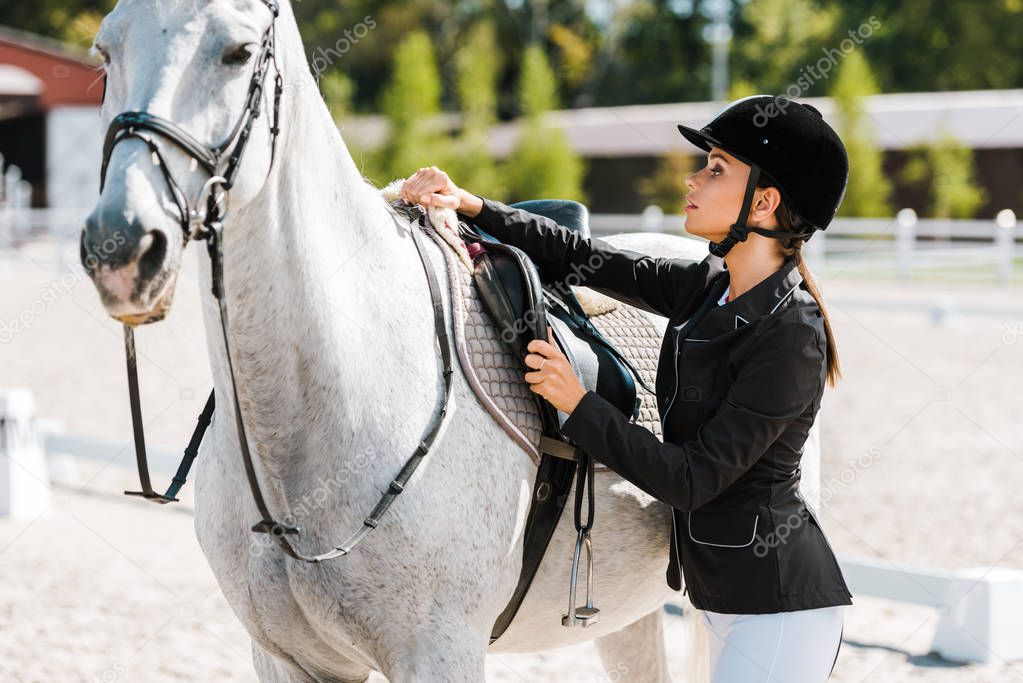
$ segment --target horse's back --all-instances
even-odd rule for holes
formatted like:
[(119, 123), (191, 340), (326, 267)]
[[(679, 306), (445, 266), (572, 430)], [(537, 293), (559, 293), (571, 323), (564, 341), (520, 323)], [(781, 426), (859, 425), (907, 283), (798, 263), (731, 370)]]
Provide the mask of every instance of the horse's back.
[(707, 242), (689, 237), (659, 232), (627, 232), (598, 237), (602, 240), (618, 248), (631, 250), (657, 257), (677, 258), (692, 262), (702, 261), (708, 254)]

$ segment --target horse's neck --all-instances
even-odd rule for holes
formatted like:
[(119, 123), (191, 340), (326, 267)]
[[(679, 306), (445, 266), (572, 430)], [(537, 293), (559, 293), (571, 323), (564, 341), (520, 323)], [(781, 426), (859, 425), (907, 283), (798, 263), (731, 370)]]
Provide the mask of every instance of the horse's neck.
[[(321, 100), (297, 102), (285, 115), (275, 168), (261, 196), (227, 222), (224, 243), (224, 275), (229, 313), (231, 350), (243, 414), (254, 454), (293, 491), (309, 484), (295, 479), (315, 473), (285, 463), (309, 455), (320, 471), (345, 467), (345, 458), (387, 447), (391, 439), (404, 433), (406, 426), (389, 424), (388, 415), (400, 414), (423, 427), (435, 403), (437, 374), (432, 319), (422, 265), (405, 223), (396, 224), (376, 189), (364, 182)], [(229, 390), (230, 384), (215, 309), (208, 301), (207, 328), (218, 390)]]

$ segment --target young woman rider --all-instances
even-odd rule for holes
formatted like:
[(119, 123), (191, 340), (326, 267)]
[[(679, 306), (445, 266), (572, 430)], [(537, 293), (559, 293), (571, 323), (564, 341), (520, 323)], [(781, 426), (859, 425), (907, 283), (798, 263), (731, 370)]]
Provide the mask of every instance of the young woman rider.
[(844, 608), (852, 599), (835, 557), (818, 522), (799, 495), (800, 458), (827, 381), (833, 385), (840, 373), (834, 338), (817, 289), (802, 260), (801, 244), (831, 222), (845, 192), (849, 164), (842, 141), (814, 107), (780, 97), (756, 96), (732, 103), (700, 130), (679, 126), (682, 135), (708, 153), (706, 168), (687, 177), (686, 231), (710, 240), (710, 254), (699, 264), (616, 249), (599, 239), (586, 239), (553, 221), (464, 191), (436, 167), (422, 169), (405, 181), (402, 195), (408, 202), (452, 208), (500, 240), (522, 248), (552, 281), (576, 272), (582, 284), (669, 319), (661, 349), (656, 386), (664, 442), (578, 382), (564, 355), (548, 341), (535, 340), (528, 346), (526, 382), (568, 416), (562, 432), (594, 457), (672, 508), (673, 520), (667, 582), (678, 591), (684, 573), (687, 594), (710, 630), (712, 683), (818, 683), (829, 678), (840, 649)]

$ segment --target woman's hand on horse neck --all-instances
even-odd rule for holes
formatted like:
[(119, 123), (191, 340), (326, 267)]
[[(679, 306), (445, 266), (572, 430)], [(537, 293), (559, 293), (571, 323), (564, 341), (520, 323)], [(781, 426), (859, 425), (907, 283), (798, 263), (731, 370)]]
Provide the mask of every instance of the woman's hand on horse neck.
[(422, 168), (404, 181), (400, 196), (408, 203), (439, 208), (450, 208), (472, 218), (478, 215), (482, 209), (482, 200), (477, 196), (458, 187), (445, 172), (434, 166)]

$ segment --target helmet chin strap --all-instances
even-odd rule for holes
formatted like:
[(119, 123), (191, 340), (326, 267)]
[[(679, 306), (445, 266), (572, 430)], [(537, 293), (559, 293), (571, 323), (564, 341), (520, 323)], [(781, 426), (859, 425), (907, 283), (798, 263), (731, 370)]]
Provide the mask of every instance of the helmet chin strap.
[(731, 226), (726, 238), (719, 242), (710, 242), (709, 249), (710, 253), (722, 258), (738, 243), (746, 240), (750, 232), (776, 239), (785, 239), (794, 238), (807, 239), (809, 235), (802, 233), (784, 232), (747, 225), (754, 195), (761, 173), (760, 167), (754, 163), (751, 168), (745, 191), (742, 205), (737, 222)]

